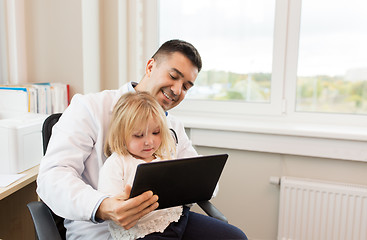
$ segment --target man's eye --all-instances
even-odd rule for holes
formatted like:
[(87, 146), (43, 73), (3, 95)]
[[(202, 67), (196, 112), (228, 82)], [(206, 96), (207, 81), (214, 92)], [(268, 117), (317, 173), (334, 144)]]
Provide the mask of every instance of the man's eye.
[(184, 84), (183, 87), (184, 90), (186, 91), (190, 89), (191, 87), (191, 85), (189, 84)]
[(171, 74), (169, 74), (172, 79), (176, 80), (179, 79), (175, 76)]

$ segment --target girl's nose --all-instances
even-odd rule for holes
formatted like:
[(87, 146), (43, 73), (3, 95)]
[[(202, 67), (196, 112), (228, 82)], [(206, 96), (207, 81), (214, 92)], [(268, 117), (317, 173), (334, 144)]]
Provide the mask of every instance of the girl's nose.
[(145, 145), (149, 145), (152, 144), (152, 140), (153, 141), (151, 137), (146, 137), (144, 143)]

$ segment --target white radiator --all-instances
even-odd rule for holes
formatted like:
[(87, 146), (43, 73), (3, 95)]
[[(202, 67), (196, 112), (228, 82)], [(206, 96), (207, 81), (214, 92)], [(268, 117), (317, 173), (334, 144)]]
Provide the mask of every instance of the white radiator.
[(307, 179), (301, 179), (286, 177), (282, 177), (280, 183), (280, 199), (278, 229), (278, 240), (367, 240), (367, 186), (361, 186), (348, 184), (325, 182)]

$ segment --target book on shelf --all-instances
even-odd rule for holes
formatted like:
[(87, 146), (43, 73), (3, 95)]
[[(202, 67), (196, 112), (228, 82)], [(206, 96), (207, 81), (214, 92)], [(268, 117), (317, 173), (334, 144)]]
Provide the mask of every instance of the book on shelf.
[(46, 114), (50, 114), (59, 112), (63, 112), (69, 104), (69, 85), (62, 83), (23, 83), (25, 84), (7, 85), (0, 85), (0, 111), (23, 112), (28, 112)]

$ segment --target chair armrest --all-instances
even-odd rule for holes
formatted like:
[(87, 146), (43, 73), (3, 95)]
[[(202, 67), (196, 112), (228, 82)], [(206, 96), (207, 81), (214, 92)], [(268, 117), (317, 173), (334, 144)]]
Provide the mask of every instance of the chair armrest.
[(199, 202), (197, 203), (200, 207), (208, 216), (213, 217), (217, 219), (225, 222), (228, 223), (228, 221), (226, 217), (210, 202), (208, 201), (202, 201), (204, 202)]
[(31, 202), (27, 204), (27, 206), (31, 214), (33, 221), (37, 237), (37, 239), (42, 240), (48, 240), (50, 239), (61, 240), (61, 237), (59, 232), (57, 228), (51, 213), (49, 209), (46, 204), (40, 201), (34, 201), (36, 202)]

